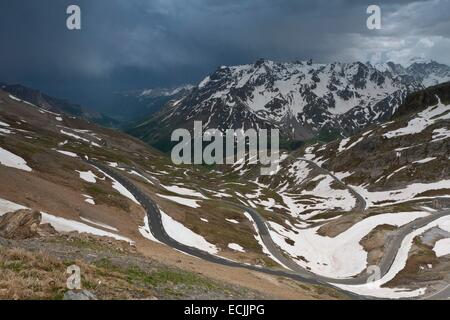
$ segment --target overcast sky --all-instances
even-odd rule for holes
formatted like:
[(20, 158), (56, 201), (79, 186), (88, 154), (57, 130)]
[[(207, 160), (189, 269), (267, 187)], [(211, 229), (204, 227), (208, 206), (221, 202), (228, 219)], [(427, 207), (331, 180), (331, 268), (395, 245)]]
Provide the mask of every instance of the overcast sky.
[[(0, 81), (24, 84), (87, 104), (105, 103), (102, 97), (108, 92), (197, 82), (221, 65), (250, 63), (261, 57), (277, 61), (287, 61), (311, 59), (320, 62), (345, 61), (379, 61), (392, 60), (400, 62), (419, 56), (450, 64), (450, 0), (430, 0), (422, 1), (384, 0), (376, 2), (361, 0), (152, 0), (1, 0), (0, 5), (0, 34), (2, 41), (0, 52)], [(69, 4), (78, 4), (82, 11), (82, 31), (68, 31), (66, 27), (66, 9)], [(382, 30), (368, 30), (366, 26), (366, 9), (369, 4), (379, 4), (382, 11)]]

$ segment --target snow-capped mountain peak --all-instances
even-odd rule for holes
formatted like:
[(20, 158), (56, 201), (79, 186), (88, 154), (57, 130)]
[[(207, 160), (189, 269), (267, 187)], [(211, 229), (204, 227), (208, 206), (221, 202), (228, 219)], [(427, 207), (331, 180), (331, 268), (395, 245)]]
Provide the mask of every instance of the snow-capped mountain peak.
[(159, 124), (147, 129), (143, 126), (139, 126), (138, 137), (147, 136), (151, 143), (156, 136), (161, 140), (161, 133), (155, 131), (162, 126), (167, 128), (176, 127), (192, 128), (191, 121), (202, 120), (205, 128), (231, 129), (246, 128), (279, 128), (285, 140), (305, 140), (319, 136), (329, 138), (349, 135), (364, 128), (370, 124), (384, 121), (391, 117), (408, 93), (422, 89), (429, 83), (440, 82), (450, 79), (449, 67), (433, 61), (429, 62), (417, 60), (408, 67), (391, 62), (375, 65), (360, 62), (346, 63), (337, 62), (325, 64), (302, 61), (279, 63), (269, 60), (259, 59), (255, 63), (235, 66), (222, 66), (206, 77), (184, 97), (151, 118)]
[(431, 60), (433, 59), (429, 59), (421, 57), (414, 57), (410, 59), (405, 63), (402, 65), (407, 68), (414, 64), (429, 64), (435, 61)]

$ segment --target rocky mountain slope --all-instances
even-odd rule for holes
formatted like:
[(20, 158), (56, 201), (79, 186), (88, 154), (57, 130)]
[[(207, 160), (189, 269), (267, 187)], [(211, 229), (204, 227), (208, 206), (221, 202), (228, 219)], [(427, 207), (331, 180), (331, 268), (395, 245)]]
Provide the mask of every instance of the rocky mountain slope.
[(136, 122), (149, 117), (153, 114), (161, 110), (169, 101), (178, 99), (188, 94), (193, 87), (193, 85), (185, 85), (167, 88), (155, 88), (122, 92), (115, 93), (110, 105), (110, 109), (114, 116), (123, 122), (123, 127), (131, 126)]
[(415, 61), (406, 67), (392, 63), (373, 65), (361, 62), (320, 64), (310, 62), (278, 63), (265, 60), (260, 60), (253, 64), (220, 68), (206, 78), (184, 97), (173, 100), (160, 112), (129, 130), (131, 134), (158, 147), (170, 141), (170, 133), (177, 128), (193, 129), (193, 121), (202, 121), (205, 129), (216, 128), (223, 130), (230, 128), (277, 128), (281, 130), (283, 141), (306, 141), (318, 137), (324, 140), (331, 140), (337, 137), (348, 136), (363, 129), (372, 123), (380, 123), (390, 118), (408, 94), (432, 84), (450, 79), (450, 67), (434, 62)]
[[(121, 243), (139, 252), (142, 260), (151, 258), (169, 267), (173, 265), (190, 273), (181, 278), (176, 274), (172, 274), (174, 278), (161, 278), (162, 288), (169, 290), (181, 280), (198, 281), (191, 273), (202, 273), (205, 277), (252, 290), (247, 293), (243, 291), (233, 295), (252, 298), (254, 289), (264, 295), (270, 291), (274, 297), (295, 298), (344, 297), (333, 289), (307, 284), (298, 285), (290, 279), (264, 274), (262, 279), (258, 272), (243, 269), (238, 272), (233, 268), (211, 263), (182, 253), (157, 241), (151, 232), (148, 217), (143, 207), (123, 184), (92, 163), (109, 167), (136, 185), (156, 203), (162, 212), (162, 224), (169, 235), (184, 244), (226, 259), (278, 269), (282, 268), (266, 251), (251, 222), (235, 204), (222, 202), (221, 197), (232, 197), (215, 189), (218, 184), (224, 183), (220, 173), (202, 167), (174, 166), (169, 158), (140, 141), (117, 131), (100, 127), (82, 119), (47, 110), (0, 90), (0, 178), (4, 183), (0, 184), (0, 246), (6, 248), (0, 254), (10, 257), (15, 246), (26, 251), (36, 242), (32, 253), (23, 253), (24, 268), (46, 268), (43, 264), (29, 265), (28, 258), (38, 261), (47, 253), (60, 259), (63, 252), (71, 253), (62, 261), (78, 259), (79, 251), (63, 239), (57, 252), (50, 250), (55, 237), (65, 237), (68, 233), (85, 234)], [(91, 264), (102, 263), (103, 250), (93, 249), (81, 258)], [(0, 276), (0, 297), (8, 296), (11, 289)], [(26, 237), (25, 242), (2, 245), (4, 236), (19, 241)], [(192, 284), (194, 291), (189, 293), (189, 288), (183, 289), (182, 297), (194, 297), (196, 284)], [(94, 240), (80, 243), (83, 247), (98, 248)], [(108, 285), (101, 285), (96, 287), (107, 298)], [(103, 279), (97, 269), (96, 276), (89, 272), (89, 279)], [(127, 265), (119, 271), (121, 279), (127, 276)], [(45, 236), (40, 240), (27, 240), (29, 236)], [(149, 279), (148, 274), (139, 272), (139, 279)], [(29, 217), (22, 217), (27, 211), (38, 212)], [(28, 279), (19, 278), (20, 286)], [(140, 297), (136, 291), (129, 297)], [(58, 279), (66, 277), (64, 272)], [(202, 298), (207, 298), (202, 290)], [(151, 281), (146, 288), (152, 287)], [(178, 287), (171, 290), (179, 291)]]
[[(0, 221), (0, 230), (15, 230), (14, 216), (28, 209), (41, 213), (41, 222), (37, 230), (33, 223), (26, 223), (31, 233), (42, 234), (41, 225), (49, 225), (59, 234), (73, 232), (114, 239), (135, 248), (141, 253), (168, 264), (175, 264), (189, 271), (195, 270), (215, 279), (261, 291), (267, 290), (279, 297), (348, 297), (348, 293), (387, 298), (404, 298), (442, 294), (448, 285), (450, 224), (449, 200), (450, 194), (449, 150), (450, 82), (409, 95), (388, 122), (373, 125), (350, 137), (326, 143), (310, 144), (290, 154), (284, 152), (274, 176), (261, 176), (258, 166), (239, 163), (233, 166), (176, 166), (164, 155), (138, 140), (119, 132), (102, 128), (82, 120), (48, 111), (0, 91), (0, 180), (9, 182), (0, 185), (0, 214), (14, 225), (5, 229)], [(231, 263), (242, 263), (239, 268), (209, 262), (183, 254), (166, 244), (161, 244), (153, 232), (160, 227), (177, 242)], [(162, 224), (156, 226), (144, 209), (149, 204), (137, 201), (138, 194), (145, 194), (159, 209)], [(264, 272), (268, 269), (293, 273), (320, 280), (320, 285), (297, 280)], [(366, 287), (367, 274), (374, 266), (380, 268), (381, 280)], [(337, 291), (336, 286), (348, 292)]]
[(20, 99), (31, 103), (38, 106), (43, 109), (57, 113), (63, 113), (69, 115), (74, 116), (109, 127), (119, 127), (120, 123), (116, 120), (103, 114), (93, 111), (78, 104), (72, 103), (66, 100), (53, 97), (39, 91), (19, 84), (13, 85), (2, 84), (1, 89), (6, 92), (7, 92)]

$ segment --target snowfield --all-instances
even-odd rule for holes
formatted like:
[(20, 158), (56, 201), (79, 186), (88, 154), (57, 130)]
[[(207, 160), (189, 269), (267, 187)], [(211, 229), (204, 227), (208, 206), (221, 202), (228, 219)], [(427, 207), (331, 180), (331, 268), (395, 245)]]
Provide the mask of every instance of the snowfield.
[(125, 197), (129, 198), (132, 201), (139, 205), (141, 204), (137, 201), (137, 200), (125, 187), (112, 177), (103, 171), (96, 167), (96, 169), (111, 180), (112, 180), (112, 187), (122, 195)]
[(98, 236), (114, 238), (114, 239), (127, 242), (134, 245), (134, 242), (128, 238), (119, 235), (114, 233), (109, 232), (96, 228), (90, 226), (86, 224), (76, 221), (54, 216), (47, 213), (42, 212), (42, 219), (41, 224), (49, 223), (56, 231), (61, 232), (71, 232), (86, 233)]
[(94, 200), (91, 196), (87, 195), (83, 195), (84, 199), (85, 197), (85, 202), (88, 203), (92, 205), (96, 205), (95, 201)]
[[(336, 210), (349, 211), (353, 209), (356, 204), (356, 200), (348, 189), (336, 189), (332, 187), (332, 184), (337, 182), (329, 175), (319, 175), (310, 180), (317, 183), (313, 190), (303, 190), (297, 194), (293, 194), (285, 191), (288, 185), (285, 185), (278, 191), (292, 216), (296, 217), (300, 216), (304, 219), (309, 219), (320, 213), (334, 209)], [(311, 211), (305, 214), (306, 209), (307, 210)], [(304, 177), (302, 175), (300, 179)]]
[(229, 194), (224, 192), (225, 190), (220, 191), (218, 192), (210, 190), (204, 189), (205, 190), (208, 192), (212, 193), (212, 196), (218, 198), (232, 198), (233, 196)]
[[(198, 86), (202, 99), (196, 109), (203, 111), (201, 106), (209, 107), (208, 102), (218, 99), (222, 100), (229, 108), (229, 119), (233, 114), (233, 107), (236, 99), (233, 90), (239, 88), (248, 88), (248, 95), (239, 98), (240, 102), (244, 104), (251, 113), (263, 119), (269, 119), (273, 121), (278, 121), (290, 114), (302, 114), (302, 120), (318, 130), (329, 121), (334, 121), (336, 115), (344, 114), (356, 106), (361, 106), (366, 114), (373, 109), (370, 107), (392, 94), (398, 93), (406, 85), (395, 77), (387, 76), (383, 84), (376, 83), (367, 75), (365, 88), (356, 88), (353, 82), (353, 78), (357, 77), (361, 67), (360, 63), (344, 63), (326, 64), (310, 63), (306, 61), (295, 63), (275, 63), (271, 61), (261, 61), (258, 65), (252, 64), (224, 67), (228, 72), (206, 77)], [(306, 92), (324, 101), (334, 101), (327, 109), (327, 118), (316, 122), (309, 118), (305, 119), (304, 108), (311, 103)], [(278, 99), (286, 102), (282, 110), (276, 111), (270, 110), (269, 105)], [(335, 92), (344, 89), (358, 92), (347, 99)], [(381, 74), (372, 65), (367, 65), (368, 72), (373, 76)], [(213, 87), (217, 81), (221, 83), (220, 87)], [(334, 86), (336, 90), (329, 90), (330, 86)]]
[(75, 139), (78, 140), (84, 141), (85, 142), (90, 143), (90, 141), (89, 140), (82, 137), (73, 133), (66, 131), (63, 129), (62, 130), (61, 128), (60, 133)]
[[(61, 232), (73, 232), (86, 233), (101, 236), (113, 238), (117, 240), (125, 241), (131, 244), (134, 244), (134, 242), (128, 238), (121, 236), (120, 235), (102, 230), (77, 221), (67, 219), (51, 215), (47, 213), (41, 212), (42, 217), (41, 224), (49, 223), (56, 231)], [(0, 217), (7, 213), (28, 208), (10, 201), (6, 200), (0, 198)], [(117, 229), (110, 226), (81, 217), (80, 219), (91, 224), (113, 231), (118, 231)]]
[(161, 217), (164, 228), (168, 235), (172, 238), (178, 242), (191, 247), (194, 247), (207, 252), (211, 254), (217, 254), (219, 251), (217, 247), (207, 241), (201, 236), (195, 233), (165, 213), (160, 209)]
[[(447, 239), (442, 239), (436, 242), (436, 243), (433, 249), (438, 257), (440, 257), (445, 256), (450, 254), (450, 238), (445, 238)], [(441, 229), (450, 233), (450, 219), (449, 219), (439, 223), (438, 227)]]
[(157, 196), (171, 201), (179, 204), (193, 208), (199, 208), (200, 206), (200, 205), (196, 203), (200, 201), (201, 200), (197, 200), (185, 198), (174, 196), (169, 196), (165, 195), (157, 194)]
[(438, 158), (435, 157), (430, 157), (420, 160), (412, 162), (415, 164), (423, 164), (434, 160)]
[(288, 171), (290, 175), (295, 177), (294, 183), (299, 184), (300, 184), (304, 182), (308, 177), (311, 171), (309, 167), (309, 163), (306, 163), (308, 162), (301, 160), (299, 160), (289, 166), (289, 170)]
[(0, 128), (0, 135), (11, 134), (12, 132), (11, 130), (3, 128)]
[(139, 227), (138, 229), (141, 235), (148, 240), (160, 243), (162, 243), (156, 239), (151, 232), (150, 228), (147, 214), (145, 214), (144, 221), (144, 226)]
[(78, 155), (72, 152), (61, 150), (56, 150), (54, 151), (58, 151), (57, 152), (70, 157), (77, 158), (78, 158)]
[(441, 140), (450, 138), (450, 130), (446, 128), (438, 128), (440, 129), (435, 129), (432, 134), (432, 142), (435, 142)]
[(339, 146), (338, 147), (338, 151), (337, 151), (338, 153), (342, 152), (346, 150), (345, 146), (347, 145), (350, 140), (350, 138), (345, 138), (347, 139), (342, 139), (340, 142)]
[(245, 253), (245, 251), (243, 247), (238, 244), (234, 243), (229, 243), (228, 245), (228, 249), (229, 248), (235, 251)]
[(418, 114), (414, 119), (410, 120), (406, 127), (401, 128), (384, 134), (383, 136), (387, 138), (392, 138), (401, 136), (421, 133), (423, 131), (428, 127), (433, 124), (441, 120), (446, 120), (450, 119), (449, 106), (443, 104), (438, 96), (436, 96), (438, 100), (438, 104), (423, 111)]
[(150, 184), (154, 185), (154, 182), (149, 179), (138, 172), (134, 170), (130, 170), (129, 173), (133, 175), (135, 175), (139, 177)]
[(161, 184), (162, 187), (171, 192), (184, 196), (188, 196), (200, 198), (205, 199), (209, 199), (199, 192), (187, 188), (176, 186), (166, 186)]
[(32, 170), (27, 164), (27, 162), (22, 158), (14, 154), (7, 150), (0, 147), (0, 163), (1, 165), (21, 170), (29, 172), (33, 171)]
[(447, 239), (442, 239), (436, 242), (435, 246), (434, 246), (433, 250), (436, 254), (437, 257), (442, 257), (448, 255), (450, 255), (450, 238), (445, 238)]
[[(372, 231), (377, 226), (386, 224), (399, 227), (419, 218), (427, 216), (430, 213), (424, 212), (409, 212), (408, 213), (382, 214), (369, 217), (355, 224), (350, 228), (344, 232), (333, 238), (329, 237), (323, 237), (317, 234), (319, 227), (307, 229), (301, 229), (290, 225), (290, 230), (274, 222), (268, 222), (270, 232), (271, 236), (275, 243), (287, 253), (301, 266), (305, 268), (309, 267), (313, 273), (332, 278), (348, 278), (356, 275), (364, 271), (367, 266), (367, 253), (359, 242)], [(284, 239), (290, 239), (295, 242), (294, 245), (289, 245)], [(297, 259), (302, 256), (305, 259)]]

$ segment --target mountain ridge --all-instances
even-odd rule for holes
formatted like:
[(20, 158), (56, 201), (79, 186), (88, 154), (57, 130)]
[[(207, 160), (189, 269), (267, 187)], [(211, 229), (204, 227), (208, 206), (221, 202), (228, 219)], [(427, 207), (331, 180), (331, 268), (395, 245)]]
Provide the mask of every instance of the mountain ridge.
[[(374, 66), (367, 62), (318, 64), (311, 61), (299, 61), (291, 63), (278, 63), (268, 60), (261, 59), (252, 64), (228, 67), (222, 66), (204, 79), (186, 95), (170, 102), (160, 111), (127, 131), (131, 134), (153, 145), (160, 145), (170, 143), (170, 133), (176, 128), (192, 129), (194, 121), (203, 121), (204, 129), (215, 128), (222, 130), (244, 128), (279, 128), (284, 141), (304, 141), (319, 137), (329, 140), (339, 137), (346, 137), (365, 128), (370, 124), (383, 122), (390, 118), (408, 94), (425, 88), (423, 81), (429, 81), (430, 75), (438, 74), (450, 80), (450, 67), (432, 61), (428, 63), (414, 62), (408, 68), (392, 63)], [(420, 75), (425, 68), (429, 68), (426, 79)]]
[(43, 109), (57, 113), (64, 113), (73, 116), (78, 117), (109, 127), (118, 128), (120, 125), (118, 121), (101, 113), (94, 111), (79, 104), (73, 103), (65, 99), (57, 98), (44, 93), (39, 90), (30, 88), (20, 84), (14, 84), (10, 85), (6, 84), (0, 84), (1, 89), (20, 99), (31, 103), (38, 106)]

